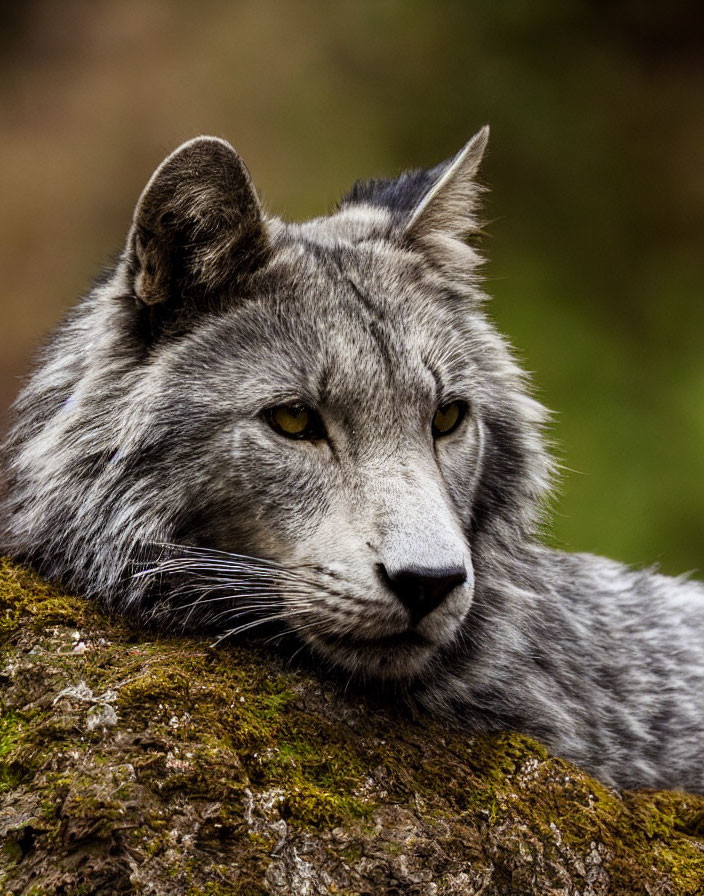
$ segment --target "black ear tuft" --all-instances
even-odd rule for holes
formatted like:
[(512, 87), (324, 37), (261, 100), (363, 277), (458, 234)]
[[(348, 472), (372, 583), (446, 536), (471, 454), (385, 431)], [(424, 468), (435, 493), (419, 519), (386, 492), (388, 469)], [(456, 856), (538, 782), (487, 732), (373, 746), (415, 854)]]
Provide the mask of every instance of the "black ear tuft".
[(127, 248), (133, 291), (140, 303), (149, 306), (170, 302), (179, 307), (185, 300), (192, 301), (217, 290), (227, 282), (244, 278), (262, 263), (268, 252), (268, 242), (261, 207), (247, 168), (235, 150), (225, 141), (212, 137), (200, 137), (183, 144), (164, 160), (147, 185), (137, 205)]

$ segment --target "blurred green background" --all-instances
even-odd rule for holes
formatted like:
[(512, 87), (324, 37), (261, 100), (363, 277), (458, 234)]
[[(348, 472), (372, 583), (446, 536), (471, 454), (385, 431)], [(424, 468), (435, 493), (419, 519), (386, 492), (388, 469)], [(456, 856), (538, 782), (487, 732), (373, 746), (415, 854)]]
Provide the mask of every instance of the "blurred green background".
[(243, 155), (269, 209), (291, 219), (325, 212), (355, 179), (432, 164), (452, 154), (487, 120), (493, 129), (485, 170), (487, 282), (496, 318), (533, 374), (538, 396), (555, 411), (554, 440), (564, 468), (552, 537), (558, 546), (604, 553), (634, 563), (659, 562), (668, 573), (704, 568), (704, 47), (702, 2), (607, 2), (527, 0), (461, 2), (341, 0), (159, 2), (72, 0), (60, 3), (35, 1), (0, 5), (0, 267), (3, 319), (0, 335), (0, 414), (6, 411), (36, 345), (124, 239), (135, 200), (154, 167), (179, 142), (201, 132), (227, 137)]

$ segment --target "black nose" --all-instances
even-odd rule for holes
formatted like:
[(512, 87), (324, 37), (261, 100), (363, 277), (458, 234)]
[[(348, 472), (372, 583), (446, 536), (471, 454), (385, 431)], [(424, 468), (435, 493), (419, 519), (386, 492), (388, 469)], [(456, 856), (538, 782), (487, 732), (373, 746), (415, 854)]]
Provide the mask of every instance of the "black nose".
[(380, 574), (382, 578), (408, 610), (413, 626), (436, 608), (453, 588), (464, 583), (467, 577), (464, 566), (458, 566), (435, 568), (424, 568), (412, 567), (390, 570), (380, 563)]

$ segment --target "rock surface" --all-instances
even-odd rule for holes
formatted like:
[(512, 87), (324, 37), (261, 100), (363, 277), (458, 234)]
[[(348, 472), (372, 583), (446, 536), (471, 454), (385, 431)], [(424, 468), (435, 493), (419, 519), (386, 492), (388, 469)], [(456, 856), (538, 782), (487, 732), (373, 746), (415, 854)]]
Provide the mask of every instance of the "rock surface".
[(649, 894), (704, 894), (704, 797), (668, 792), (615, 793), (523, 736), (468, 737), (431, 722), (406, 720), (358, 696), (342, 696), (306, 672), (288, 669), (278, 658), (257, 648), (210, 648), (206, 640), (158, 637), (107, 617), (86, 601), (65, 595), (22, 568), (0, 560), (0, 891), (4, 894), (141, 894), (145, 896), (375, 894), (478, 896)]

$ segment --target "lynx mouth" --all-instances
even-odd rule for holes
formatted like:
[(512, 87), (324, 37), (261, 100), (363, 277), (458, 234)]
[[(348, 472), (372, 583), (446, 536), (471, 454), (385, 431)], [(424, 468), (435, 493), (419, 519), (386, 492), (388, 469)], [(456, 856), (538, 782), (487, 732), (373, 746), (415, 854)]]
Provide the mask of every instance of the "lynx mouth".
[(390, 635), (382, 635), (377, 638), (361, 638), (348, 635), (329, 636), (320, 639), (312, 646), (336, 665), (362, 680), (411, 680), (422, 674), (430, 659), (438, 648), (436, 643), (412, 629)]
[(344, 638), (327, 636), (324, 640), (328, 647), (336, 647), (343, 646), (360, 650), (401, 649), (426, 648), (432, 646), (432, 642), (426, 637), (415, 631), (410, 629), (405, 631), (391, 635), (387, 635), (376, 638), (361, 638), (350, 636)]

